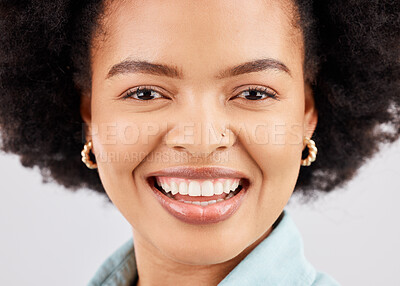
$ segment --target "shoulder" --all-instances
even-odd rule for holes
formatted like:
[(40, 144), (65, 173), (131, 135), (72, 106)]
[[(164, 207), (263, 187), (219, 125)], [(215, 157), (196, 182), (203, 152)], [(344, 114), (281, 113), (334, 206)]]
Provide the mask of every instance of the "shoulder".
[(88, 286), (126, 286), (131, 285), (136, 278), (137, 274), (136, 269), (136, 263), (133, 244), (133, 239), (131, 238), (122, 245), (103, 262), (87, 285)]

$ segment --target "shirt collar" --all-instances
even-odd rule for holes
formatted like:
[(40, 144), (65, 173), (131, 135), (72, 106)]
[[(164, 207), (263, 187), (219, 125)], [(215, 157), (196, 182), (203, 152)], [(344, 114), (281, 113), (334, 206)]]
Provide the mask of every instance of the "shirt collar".
[(259, 244), (220, 282), (217, 286), (252, 285), (311, 285), (316, 277), (316, 270), (306, 259), (304, 255), (303, 242), (301, 235), (296, 226), (291, 216), (287, 210), (283, 210), (282, 219), (266, 238)]
[[(254, 285), (311, 285), (315, 279), (317, 274), (315, 269), (306, 259), (304, 255), (303, 244), (301, 235), (287, 210), (283, 210), (281, 219), (271, 233), (246, 256), (217, 286)], [(135, 285), (138, 278), (132, 237), (125, 243), (104, 262), (87, 286), (128, 286)]]

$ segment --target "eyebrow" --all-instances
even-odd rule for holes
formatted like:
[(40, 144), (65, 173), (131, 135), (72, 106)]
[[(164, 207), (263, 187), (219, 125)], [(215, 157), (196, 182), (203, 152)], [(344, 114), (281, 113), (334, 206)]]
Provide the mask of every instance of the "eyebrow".
[[(133, 60), (128, 59), (112, 66), (107, 75), (106, 80), (117, 75), (129, 73), (142, 73), (180, 79), (184, 79), (183, 72), (178, 67), (162, 64), (152, 63), (147, 61)], [(285, 64), (278, 60), (270, 58), (264, 58), (243, 63), (226, 69), (217, 74), (215, 77), (219, 79), (236, 76), (253, 72), (257, 72), (269, 70), (276, 70), (287, 74), (291, 76), (290, 70)]]
[(219, 73), (215, 78), (222, 79), (227, 77), (231, 77), (239, 75), (253, 72), (257, 72), (269, 70), (276, 70), (287, 74), (291, 76), (290, 70), (285, 64), (278, 60), (270, 58), (266, 58), (264, 59), (260, 59), (243, 63), (233, 67), (225, 70)]

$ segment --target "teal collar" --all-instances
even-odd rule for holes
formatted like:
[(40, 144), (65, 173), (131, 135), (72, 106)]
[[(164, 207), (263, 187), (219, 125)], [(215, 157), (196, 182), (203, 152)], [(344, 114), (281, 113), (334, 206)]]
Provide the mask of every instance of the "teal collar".
[[(340, 284), (324, 272), (317, 272), (313, 266), (307, 261), (304, 255), (302, 238), (293, 220), (287, 210), (283, 210), (280, 220), (278, 219), (272, 232), (243, 259), (217, 286), (272, 285), (311, 286), (309, 285), (337, 286)], [(88, 286), (135, 286), (138, 279), (134, 250), (133, 239), (131, 238), (126, 242), (105, 261), (88, 284)]]

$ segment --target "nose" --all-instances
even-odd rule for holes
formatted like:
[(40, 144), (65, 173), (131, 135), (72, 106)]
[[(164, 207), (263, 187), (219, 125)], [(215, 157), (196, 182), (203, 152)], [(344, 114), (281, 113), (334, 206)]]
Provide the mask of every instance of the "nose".
[(186, 124), (180, 123), (167, 133), (166, 138), (166, 145), (178, 152), (186, 152), (195, 157), (202, 157), (206, 158), (214, 153), (226, 151), (229, 147), (233, 145), (236, 139), (234, 133), (228, 128), (223, 125), (222, 127), (215, 127), (218, 126), (222, 126), (217, 121), (211, 122), (203, 121), (197, 122), (187, 122)]

